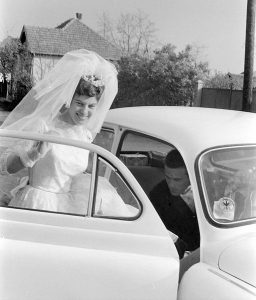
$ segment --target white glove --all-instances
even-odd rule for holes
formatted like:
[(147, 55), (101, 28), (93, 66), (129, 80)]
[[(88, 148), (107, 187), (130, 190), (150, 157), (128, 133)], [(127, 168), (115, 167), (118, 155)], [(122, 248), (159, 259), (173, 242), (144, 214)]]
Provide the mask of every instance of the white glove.
[(31, 167), (41, 158), (45, 156), (49, 149), (49, 144), (46, 142), (45, 142), (39, 141), (41, 142), (36, 142), (31, 149), (26, 152), (24, 151), (20, 152), (19, 155), (23, 165), (26, 167)]

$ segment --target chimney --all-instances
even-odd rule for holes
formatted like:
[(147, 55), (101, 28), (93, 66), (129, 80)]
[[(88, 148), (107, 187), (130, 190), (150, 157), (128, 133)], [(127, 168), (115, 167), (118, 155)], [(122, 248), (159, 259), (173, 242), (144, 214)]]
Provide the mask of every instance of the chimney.
[(83, 19), (82, 18), (82, 13), (76, 13), (76, 18), (79, 20)]

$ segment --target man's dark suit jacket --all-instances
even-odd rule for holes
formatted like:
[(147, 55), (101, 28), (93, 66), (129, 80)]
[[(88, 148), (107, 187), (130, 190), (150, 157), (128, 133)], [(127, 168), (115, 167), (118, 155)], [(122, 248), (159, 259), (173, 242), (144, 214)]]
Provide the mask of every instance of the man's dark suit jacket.
[(200, 237), (198, 224), (196, 214), (192, 212), (188, 206), (180, 196), (173, 196), (170, 192), (167, 184), (165, 180), (163, 180), (151, 191), (149, 197), (152, 203), (166, 227), (170, 231), (176, 234), (185, 244), (185, 250), (191, 251), (197, 249), (200, 244)]

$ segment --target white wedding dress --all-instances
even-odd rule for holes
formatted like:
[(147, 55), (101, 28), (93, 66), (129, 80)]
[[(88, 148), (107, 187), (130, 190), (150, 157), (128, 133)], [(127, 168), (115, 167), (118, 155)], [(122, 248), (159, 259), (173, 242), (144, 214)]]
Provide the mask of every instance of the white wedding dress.
[[(45, 155), (35, 163), (32, 168), (28, 168), (28, 172), (27, 176), (18, 174), (19, 181), (14, 188), (10, 190), (11, 199), (9, 206), (47, 211), (58, 212), (82, 215), (87, 215), (91, 176), (90, 174), (84, 172), (88, 165), (89, 151), (81, 148), (52, 143), (49, 143), (49, 149)], [(97, 216), (128, 217), (137, 216), (138, 210), (125, 203), (116, 190), (105, 177), (99, 177), (97, 191), (95, 207), (95, 213)], [(45, 132), (52, 135), (83, 141), (92, 142), (92, 137), (90, 132), (82, 126), (74, 126), (56, 118), (51, 126), (47, 126), (45, 123), (41, 122), (39, 132)], [(18, 153), (29, 150), (32, 145), (31, 141), (23, 141), (16, 144), (15, 149), (9, 149), (0, 156), (1, 170), (6, 170), (6, 164), (9, 153)], [(12, 178), (17, 174), (13, 175), (3, 174), (4, 172), (0, 175), (7, 175), (11, 182), (17, 182)]]
[[(12, 199), (9, 204), (9, 206), (51, 211), (80, 214), (86, 214), (86, 203), (80, 203), (80, 201), (74, 201), (71, 191), (72, 179), (86, 170), (88, 163), (89, 150), (58, 144), (50, 143), (48, 151), (45, 156), (36, 162), (33, 167), (28, 170), (29, 176), (21, 177), (20, 184), (11, 191)], [(71, 125), (57, 118), (50, 127), (42, 123), (40, 132), (47, 132), (47, 134), (69, 138), (77, 140), (91, 142), (92, 137), (89, 131), (82, 126), (77, 126)], [(16, 145), (15, 151), (26, 151), (28, 146), (28, 142), (21, 142), (20, 145)], [(3, 164), (7, 162), (2, 159), (1, 162)]]

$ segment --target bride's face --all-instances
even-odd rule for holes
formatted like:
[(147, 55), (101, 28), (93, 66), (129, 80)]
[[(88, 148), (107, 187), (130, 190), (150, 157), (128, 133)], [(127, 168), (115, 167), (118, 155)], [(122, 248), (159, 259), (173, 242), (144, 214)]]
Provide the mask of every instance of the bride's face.
[(73, 98), (70, 106), (66, 112), (67, 120), (70, 123), (75, 125), (79, 125), (86, 124), (94, 112), (98, 103), (97, 99), (94, 97), (90, 97), (88, 96), (75, 94)]

